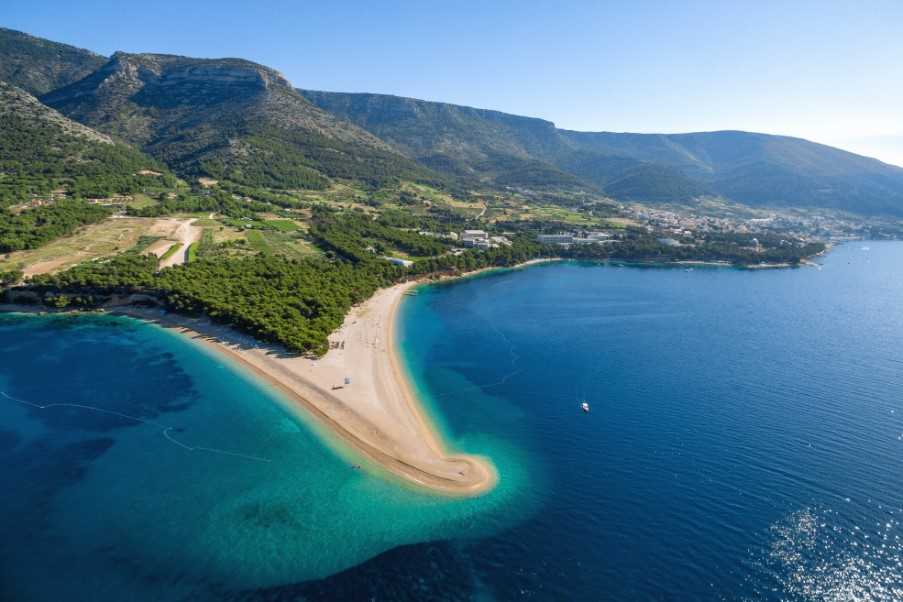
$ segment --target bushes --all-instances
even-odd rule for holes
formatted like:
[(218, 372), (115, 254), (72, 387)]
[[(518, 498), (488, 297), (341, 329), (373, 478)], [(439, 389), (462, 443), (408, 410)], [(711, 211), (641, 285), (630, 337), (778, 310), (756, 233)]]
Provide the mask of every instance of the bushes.
[(12, 286), (18, 283), (24, 276), (23, 270), (8, 270), (6, 271), (0, 271), (0, 287)]

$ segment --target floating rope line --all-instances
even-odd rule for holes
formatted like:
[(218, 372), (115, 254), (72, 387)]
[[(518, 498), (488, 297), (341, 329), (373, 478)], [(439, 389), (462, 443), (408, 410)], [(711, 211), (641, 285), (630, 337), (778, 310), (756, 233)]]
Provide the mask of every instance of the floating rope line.
[(178, 427), (164, 425), (154, 421), (95, 406), (73, 403), (60, 403), (40, 404), (16, 398), (5, 392), (0, 391), (0, 395), (11, 401), (42, 410), (65, 407), (100, 413), (119, 417), (158, 428), (166, 440), (183, 449), (190, 452), (204, 452), (241, 458), (256, 461), (270, 463), (270, 459), (227, 450), (201, 446), (192, 446), (178, 440), (169, 433)]
[(485, 319), (489, 329), (493, 331), (497, 337), (503, 340), (508, 349), (508, 353), (511, 366), (513, 370), (504, 375), (498, 380), (485, 384), (475, 383), (469, 384), (441, 394), (434, 395), (433, 399), (442, 399), (468, 391), (475, 390), (486, 390), (506, 384), (512, 378), (526, 371), (525, 367), (517, 369), (517, 365), (521, 357), (517, 352), (515, 346), (507, 336), (489, 319)]
[(499, 380), (485, 384), (475, 383), (455, 388), (455, 389), (439, 394), (431, 396), (435, 399), (444, 399), (468, 391), (485, 390), (497, 387), (505, 384), (512, 378), (526, 371), (523, 369), (519, 369), (505, 375)]

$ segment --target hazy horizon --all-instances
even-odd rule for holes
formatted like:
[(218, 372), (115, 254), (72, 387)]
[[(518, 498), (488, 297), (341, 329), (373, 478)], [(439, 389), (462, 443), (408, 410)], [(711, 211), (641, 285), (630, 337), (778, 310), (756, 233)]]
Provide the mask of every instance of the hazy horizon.
[(652, 133), (740, 130), (800, 137), (903, 166), (903, 126), (898, 117), (903, 101), (903, 70), (896, 60), (903, 52), (896, 25), (903, 21), (903, 4), (881, 1), (827, 5), (802, 2), (789, 7), (767, 2), (750, 9), (700, 1), (678, 7), (642, 5), (600, 7), (588, 2), (568, 3), (569, 10), (537, 5), (525, 10), (523, 3), (462, 4), (425, 10), (407, 2), (380, 8), (354, 3), (311, 10), (288, 3), (273, 3), (265, 12), (232, 2), (214, 3), (207, 0), (187, 5), (163, 1), (151, 10), (103, 1), (84, 7), (55, 2), (0, 7), (0, 25), (109, 55), (115, 51), (168, 53), (202, 57), (241, 57), (278, 69), (298, 88), (388, 94), (476, 107), (544, 119), (570, 130)]

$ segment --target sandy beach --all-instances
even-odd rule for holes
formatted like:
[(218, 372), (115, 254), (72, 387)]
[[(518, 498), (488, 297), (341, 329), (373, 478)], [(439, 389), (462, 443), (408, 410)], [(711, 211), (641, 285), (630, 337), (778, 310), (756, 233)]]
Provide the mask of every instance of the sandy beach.
[[(412, 391), (394, 346), (395, 317), (405, 292), (418, 283), (409, 282), (382, 289), (349, 313), (342, 326), (330, 336), (331, 348), (323, 357), (314, 359), (287, 353), (279, 347), (262, 343), (251, 337), (203, 318), (192, 318), (157, 310), (126, 305), (106, 308), (106, 312), (143, 319), (175, 330), (232, 361), (279, 390), (288, 401), (288, 409), (303, 419), (312, 417), (345, 444), (408, 484), (447, 495), (462, 496), (478, 495), (491, 489), (499, 477), (489, 459), (473, 455), (450, 453)], [(0, 305), (0, 311), (46, 312), (33, 306)]]
[(414, 396), (394, 347), (395, 315), (405, 292), (417, 283), (403, 283), (380, 291), (350, 312), (341, 328), (329, 336), (333, 347), (321, 358), (315, 359), (287, 354), (282, 350), (203, 319), (194, 319), (158, 311), (131, 307), (111, 308), (110, 312), (142, 318), (179, 331), (208, 348), (224, 355), (282, 392), (291, 402), (289, 408), (303, 417), (313, 417), (346, 444), (407, 483), (443, 494), (465, 496), (476, 495), (492, 489), (497, 480), (497, 473), (489, 460), (478, 456), (448, 452), (420, 403)]
[[(330, 335), (330, 349), (322, 358), (311, 358), (288, 353), (279, 347), (265, 343), (204, 318), (195, 318), (125, 304), (105, 307), (105, 311), (146, 320), (175, 330), (230, 360), (277, 389), (289, 400), (289, 409), (303, 419), (312, 417), (345, 444), (408, 484), (447, 495), (464, 496), (478, 495), (492, 489), (499, 476), (488, 458), (449, 451), (413, 391), (395, 348), (396, 315), (405, 293), (420, 283), (407, 282), (377, 291), (370, 299), (352, 309), (339, 329)], [(33, 306), (0, 306), (0, 311), (47, 311)], [(529, 261), (517, 267), (558, 260), (552, 258)], [(488, 268), (453, 277), (465, 277), (500, 268)]]

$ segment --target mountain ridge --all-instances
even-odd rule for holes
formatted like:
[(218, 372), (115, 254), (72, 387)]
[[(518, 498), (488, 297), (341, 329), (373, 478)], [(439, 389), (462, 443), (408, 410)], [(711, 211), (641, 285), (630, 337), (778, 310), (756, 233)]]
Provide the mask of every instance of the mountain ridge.
[(239, 58), (203, 59), (167, 54), (118, 52), (109, 57), (0, 28), (0, 81), (22, 82), (40, 93), (39, 100), (67, 117), (120, 142), (133, 145), (187, 178), (207, 177), (255, 187), (314, 189), (326, 187), (333, 178), (358, 180), (374, 186), (398, 178), (453, 185), (457, 190), (516, 189), (556, 193), (574, 191), (602, 194), (623, 201), (686, 203), (708, 195), (756, 206), (822, 207), (863, 213), (903, 215), (903, 168), (803, 139), (735, 130), (673, 134), (644, 134), (621, 132), (585, 132), (558, 128), (551, 121), (492, 110), (383, 94), (326, 92), (296, 88), (276, 69)]
[[(302, 94), (317, 105), (359, 125), (437, 167), (462, 165), (485, 180), (496, 178), (491, 169), (481, 169), (480, 162), (468, 161), (468, 155), (486, 158), (497, 152), (521, 159), (539, 161), (594, 186), (606, 194), (624, 200), (663, 202), (683, 202), (699, 196), (714, 195), (753, 205), (806, 206), (851, 210), (863, 213), (903, 214), (903, 168), (800, 138), (734, 130), (672, 134), (645, 134), (606, 132), (583, 132), (557, 128), (552, 121), (487, 110), (390, 95), (301, 90)], [(487, 133), (503, 139), (486, 140)]]
[(200, 59), (162, 54), (117, 52), (99, 69), (83, 79), (42, 96), (41, 101), (76, 120), (140, 148), (171, 166), (177, 173), (189, 177), (207, 176), (246, 185), (288, 188), (323, 188), (328, 177), (371, 178), (376, 180), (404, 173), (423, 175), (427, 170), (402, 156), (376, 136), (317, 107), (298, 94), (277, 70), (242, 59)]
[(0, 27), (0, 80), (5, 81), (37, 96), (78, 80), (90, 74), (105, 62), (106, 58), (91, 51), (33, 36), (24, 32)]

